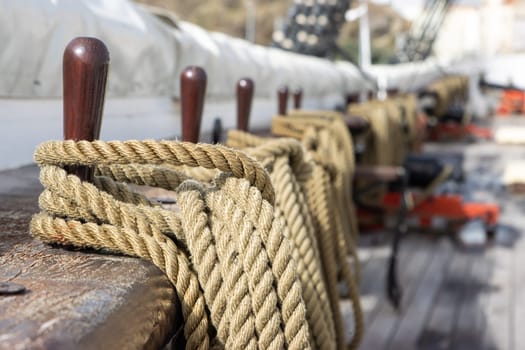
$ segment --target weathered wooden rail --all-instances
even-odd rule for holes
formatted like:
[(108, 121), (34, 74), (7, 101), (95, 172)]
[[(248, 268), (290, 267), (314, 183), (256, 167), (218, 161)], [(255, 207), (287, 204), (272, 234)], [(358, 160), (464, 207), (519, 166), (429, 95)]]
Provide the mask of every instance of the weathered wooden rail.
[[(183, 342), (181, 327), (182, 319), (176, 295), (171, 284), (161, 271), (149, 262), (134, 258), (58, 248), (46, 245), (32, 238), (29, 233), (29, 223), (31, 216), (38, 211), (38, 195), (41, 190), (36, 167), (32, 166), (8, 171), (0, 172), (0, 349), (30, 348), (47, 349), (77, 349), (158, 348), (173, 339), (175, 345)], [(13, 284), (22, 285), (26, 289), (16, 294), (5, 294)]]

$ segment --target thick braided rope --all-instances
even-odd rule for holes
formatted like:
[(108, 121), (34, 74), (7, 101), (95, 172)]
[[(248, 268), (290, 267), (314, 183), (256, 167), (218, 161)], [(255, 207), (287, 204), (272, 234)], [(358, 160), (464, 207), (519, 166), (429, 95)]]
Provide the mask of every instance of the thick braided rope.
[(269, 139), (253, 135), (245, 132), (234, 130), (228, 131), (227, 145), (236, 148), (243, 148), (246, 153), (260, 161), (265, 161), (271, 159), (273, 162), (276, 158), (283, 157), (287, 158), (296, 178), (300, 183), (311, 176), (311, 172), (310, 165), (308, 160), (309, 156), (301, 145), (296, 139), (290, 138)]
[(226, 144), (231, 147), (240, 149), (241, 148), (253, 147), (257, 147), (262, 145), (272, 139), (264, 137), (254, 135), (247, 132), (236, 130), (229, 130), (227, 136)]
[[(338, 135), (340, 129), (345, 126), (340, 124), (340, 119), (331, 124), (331, 129), (326, 128), (319, 130), (318, 136), (321, 147), (318, 147), (318, 152), (325, 149), (327, 153), (332, 155), (332, 160), (337, 170), (334, 177), (334, 187), (336, 190), (335, 197), (342, 205), (336, 206), (339, 211), (338, 217), (342, 219), (343, 225), (342, 230), (344, 238), (347, 242), (348, 251), (354, 258), (358, 262), (357, 253), (357, 242), (358, 238), (357, 219), (354, 205), (352, 197), (353, 185), (352, 187), (353, 177), (353, 165), (355, 161), (353, 155), (353, 148), (344, 142), (349, 140), (343, 136)], [(340, 156), (349, 152), (351, 153), (351, 157), (345, 158)], [(356, 280), (359, 280), (359, 269), (355, 269)], [(347, 131), (343, 129), (342, 130), (347, 133)], [(334, 157), (334, 154), (339, 155)], [(349, 178), (352, 182), (348, 181)]]
[(97, 176), (93, 179), (96, 187), (105, 192), (112, 194), (117, 201), (126, 202), (138, 205), (152, 206), (156, 206), (157, 204), (139, 193), (133, 191), (125, 184), (112, 180), (111, 177), (103, 176)]
[[(288, 117), (275, 117), (271, 126), (278, 134), (289, 136), (287, 132), (291, 129), (303, 128), (301, 138), (304, 142), (307, 130), (315, 130), (309, 138), (314, 139), (314, 142), (306, 141), (312, 145), (311, 151), (318, 154), (318, 159), (325, 159), (335, 166), (336, 172), (334, 184), (338, 189), (336, 198), (338, 210), (343, 210), (341, 219), (345, 222), (343, 226), (348, 247), (348, 251), (354, 258), (356, 264), (358, 264), (356, 243), (358, 234), (357, 219), (352, 198), (354, 158), (352, 141), (340, 114), (334, 112), (314, 111), (291, 111)], [(359, 279), (359, 269), (355, 268), (356, 278)]]
[(416, 144), (419, 137), (420, 137), (418, 129), (417, 97), (413, 94), (406, 94), (398, 97), (397, 101), (403, 109), (405, 113), (408, 123), (409, 128), (408, 141), (408, 148), (410, 152), (415, 151)]
[[(354, 333), (350, 344), (350, 348), (354, 349), (358, 347), (363, 333), (362, 313), (360, 305), (359, 294), (357, 283), (359, 276), (359, 272), (357, 250), (357, 237), (351, 237), (349, 234), (354, 227), (350, 226), (356, 222), (355, 220), (343, 220), (355, 214), (353, 206), (346, 208), (338, 204), (345, 199), (341, 194), (348, 190), (345, 189), (341, 180), (342, 176), (341, 172), (337, 171), (330, 176), (328, 171), (321, 167), (318, 170), (317, 181), (309, 185), (308, 188), (315, 192), (310, 196), (318, 196), (321, 191), (326, 195), (319, 197), (326, 202), (321, 204), (318, 200), (316, 204), (322, 208), (317, 210), (328, 210), (330, 223), (332, 230), (325, 232), (324, 237), (331, 235), (334, 241), (333, 250), (333, 254), (335, 254), (340, 277), (348, 288), (349, 296), (352, 303), (355, 323), (354, 328)], [(324, 147), (317, 147), (316, 158), (324, 158), (324, 154), (318, 152), (325, 149), (330, 153), (335, 152), (334, 143), (328, 143), (333, 139), (327, 130), (318, 130), (310, 129), (305, 132), (305, 137), (310, 138), (317, 133), (316, 137)], [(355, 269), (351, 271), (347, 258), (347, 253), (350, 253), (353, 258)], [(327, 227), (325, 222), (324, 227)]]
[[(355, 322), (354, 334), (350, 346), (351, 349), (356, 349), (359, 345), (364, 331), (363, 324), (363, 315), (360, 305), (358, 285), (359, 270), (356, 262), (358, 258), (355, 250), (351, 252), (356, 269), (352, 270), (347, 262), (348, 244), (347, 236), (343, 233), (345, 232), (343, 225), (346, 223), (341, 218), (345, 217), (339, 210), (339, 215), (332, 215), (335, 226), (337, 235), (335, 243), (336, 245), (335, 251), (339, 265), (339, 269), (340, 277), (344, 282), (348, 290), (348, 295), (352, 304)], [(326, 192), (332, 190), (332, 197), (336, 197), (338, 190), (332, 186), (326, 186)], [(330, 211), (334, 211), (338, 208), (331, 206)]]
[[(284, 344), (284, 335), (280, 327), (282, 320), (277, 310), (277, 294), (269, 286), (275, 283), (270, 270), (258, 268), (260, 266), (269, 266), (269, 260), (263, 248), (261, 240), (256, 233), (250, 230), (242, 230), (234, 232), (230, 229), (224, 229), (229, 223), (221, 223), (217, 220), (222, 229), (219, 235), (212, 235), (213, 230), (208, 227), (208, 215), (204, 212), (206, 196), (202, 196), (204, 189), (193, 183), (185, 183), (181, 190), (179, 200), (182, 215), (192, 219), (186, 221), (185, 231), (188, 235), (189, 249), (194, 252), (194, 263), (202, 264), (204, 259), (214, 258), (214, 265), (208, 265), (208, 270), (203, 271), (202, 279), (216, 293), (220, 293), (222, 284), (231, 288), (234, 302), (230, 305), (226, 305), (226, 300), (218, 306), (219, 310), (211, 308), (211, 312), (227, 313), (228, 329), (219, 325), (218, 332), (220, 338), (224, 333), (232, 335), (226, 342), (226, 348), (237, 347), (241, 349), (248, 348), (282, 348)], [(225, 209), (225, 215), (233, 221), (238, 220), (242, 221), (243, 216), (235, 213), (235, 205), (226, 195), (222, 196), (219, 208)], [(251, 234), (251, 247), (246, 241), (241, 239), (241, 247), (234, 247), (236, 240), (233, 234)], [(243, 264), (236, 264), (231, 258), (238, 249)], [(259, 294), (253, 293), (253, 285), (264, 283)], [(250, 249), (249, 257), (253, 260), (248, 264), (244, 264), (245, 252)], [(257, 320), (261, 319), (273, 321), (261, 325)], [(242, 274), (243, 266), (247, 268), (248, 274)], [(253, 335), (258, 333), (260, 337), (258, 343)], [(227, 263), (218, 264), (219, 258)], [(252, 305), (243, 307), (243, 303)], [(215, 244), (208, 244), (215, 239)], [(250, 294), (255, 300), (251, 301)], [(222, 297), (230, 297), (228, 294)], [(256, 307), (262, 305), (266, 307)]]
[[(392, 164), (397, 166), (402, 165), (407, 155), (411, 150), (411, 146), (415, 141), (417, 134), (416, 122), (417, 124), (416, 104), (415, 95), (401, 95), (394, 98), (381, 101), (378, 100), (370, 102), (370, 106), (376, 106), (385, 111), (388, 118), (389, 142), (389, 148), (392, 159)], [(403, 124), (406, 124), (407, 130), (403, 130)]]
[(85, 141), (49, 141), (39, 146), (35, 153), (35, 161), (39, 164), (47, 163), (60, 166), (67, 165), (108, 165), (133, 163), (138, 164), (152, 164), (159, 165), (165, 163), (169, 163), (176, 166), (184, 165), (194, 167), (203, 167), (209, 169), (216, 169), (226, 172), (231, 172), (236, 178), (246, 178), (253, 185), (259, 188), (266, 199), (272, 204), (274, 200), (274, 194), (268, 174), (252, 159), (240, 152), (236, 152), (229, 148), (218, 145), (196, 144), (184, 142), (160, 141), (146, 140), (144, 141), (112, 141), (108, 142), (100, 141), (89, 142)]
[(227, 142), (229, 146), (242, 147), (253, 147), (244, 150), (262, 162), (268, 169), (276, 191), (276, 211), (285, 223), (285, 228), (289, 233), (290, 241), (293, 245), (292, 254), (297, 264), (299, 275), (303, 288), (303, 295), (307, 308), (307, 314), (313, 343), (319, 349), (335, 349), (335, 332), (331, 309), (322, 270), (319, 251), (309, 209), (305, 198), (302, 184), (306, 183), (311, 175), (311, 164), (304, 159), (303, 149), (298, 141), (291, 139), (266, 139), (238, 131), (233, 130), (228, 133)]
[[(341, 234), (345, 239), (347, 243), (348, 251), (356, 260), (357, 254), (356, 248), (357, 244), (357, 232), (353, 232), (353, 228), (352, 221), (354, 212), (352, 203), (347, 201), (347, 193), (351, 194), (351, 190), (346, 179), (354, 174), (349, 174), (343, 169), (344, 165), (337, 161), (331, 159), (332, 155), (341, 153), (339, 146), (334, 140), (334, 136), (327, 127), (322, 129), (312, 128), (305, 132), (306, 138), (315, 138), (317, 142), (316, 148), (311, 150), (315, 155), (315, 160), (324, 159), (329, 159), (336, 171), (332, 170), (331, 179), (331, 189), (334, 189), (331, 199), (332, 203), (330, 203), (337, 214), (333, 217), (341, 224), (337, 226), (337, 234)], [(358, 271), (356, 271), (356, 276), (358, 279)]]
[[(397, 97), (383, 101), (372, 101), (357, 105), (351, 105), (348, 112), (364, 117), (370, 121), (372, 130), (372, 136), (369, 140), (365, 154), (362, 158), (363, 164), (378, 165), (401, 166), (409, 152), (413, 150), (417, 143), (418, 136), (416, 102), (414, 95), (406, 95)], [(377, 186), (375, 191), (370, 191), (365, 194), (360, 196), (361, 201), (372, 205), (376, 205), (381, 202), (387, 189), (386, 184), (381, 186)], [(367, 179), (358, 179), (356, 182), (357, 189), (364, 188), (369, 188), (371, 181)], [(405, 123), (409, 130), (403, 130), (403, 123)]]
[(377, 165), (393, 165), (393, 159), (390, 149), (389, 125), (388, 118), (386, 111), (376, 104), (374, 105), (370, 103), (364, 103), (360, 104), (351, 104), (348, 108), (348, 113), (351, 115), (357, 115), (366, 119), (369, 121), (371, 130), (371, 136), (366, 146), (366, 152), (362, 159), (362, 164)]
[(393, 163), (395, 166), (402, 165), (408, 152), (407, 145), (407, 135), (402, 131), (403, 115), (397, 100), (388, 99), (383, 101), (375, 101), (379, 106), (385, 110), (389, 121), (390, 150)]
[[(150, 223), (149, 216), (143, 213), (140, 207), (133, 205), (124, 206), (121, 210), (109, 194), (100, 191), (92, 185), (81, 181), (75, 176), (67, 175), (64, 170), (54, 166), (42, 167), (41, 180), (50, 196), (41, 196), (40, 205), (44, 212), (36, 215), (31, 222), (31, 233), (46, 243), (57, 243), (97, 249), (107, 249), (114, 252), (143, 258), (151, 261), (165, 272), (175, 287), (182, 306), (182, 310), (185, 321), (184, 329), (188, 349), (209, 349), (210, 341), (208, 334), (209, 323), (205, 308), (205, 302), (195, 275), (190, 269), (191, 264), (187, 257), (176, 244), (161, 233), (157, 226)], [(158, 209), (148, 208), (151, 214)], [(130, 212), (136, 208), (136, 217)], [(112, 221), (120, 221), (120, 225), (115, 225)], [(51, 199), (48, 203), (47, 198)]]
[[(279, 349), (283, 348), (298, 349), (309, 348), (309, 335), (299, 281), (295, 275), (295, 265), (289, 252), (288, 242), (274, 213), (272, 205), (264, 199), (264, 195), (247, 180), (224, 175), (219, 185), (202, 185), (186, 180), (176, 188), (182, 215), (154, 206), (139, 195), (130, 195), (123, 185), (105, 185), (103, 190), (80, 180), (54, 165), (43, 163), (41, 171), (41, 180), (45, 188), (40, 203), (44, 211), (33, 218), (31, 226), (32, 233), (44, 241), (113, 251), (148, 259), (161, 268), (175, 286), (182, 305), (188, 349), (216, 347)], [(156, 180), (145, 166), (126, 165), (123, 158), (120, 165), (110, 170), (104, 165), (98, 172), (106, 174), (115, 173), (117, 178), (140, 184), (160, 184), (171, 189), (184, 177), (170, 171), (155, 169), (163, 174)], [(240, 224), (246, 232), (239, 239), (237, 229)], [(123, 174), (126, 167), (132, 170), (129, 180)], [(245, 256), (240, 264), (234, 256)], [(213, 196), (220, 196), (221, 200), (211, 201)], [(231, 222), (238, 222), (236, 227), (231, 227)], [(231, 205), (224, 206), (229, 197)], [(113, 197), (118, 192), (119, 199)]]
[[(314, 182), (308, 184), (307, 191), (311, 207), (320, 214), (314, 216), (319, 219), (318, 223), (325, 248), (326, 259), (332, 257), (337, 263), (338, 271), (327, 271), (327, 275), (332, 277), (332, 283), (337, 283), (337, 273), (339, 273), (349, 291), (349, 296), (352, 303), (355, 323), (354, 334), (350, 346), (351, 350), (357, 348), (362, 337), (363, 331), (362, 313), (359, 300), (359, 294), (356, 282), (355, 273), (350, 270), (346, 255), (348, 249), (344, 234), (343, 222), (341, 218), (343, 214), (340, 210), (334, 199), (339, 191), (334, 185), (333, 177), (337, 176), (336, 173), (330, 176), (330, 171), (327, 171), (322, 164), (318, 161), (315, 170), (317, 174)], [(333, 293), (334, 302), (338, 301), (338, 293)], [(332, 289), (337, 291), (337, 284)], [(328, 246), (326, 242), (332, 243)]]
[[(347, 285), (354, 310), (355, 326), (355, 333), (350, 346), (355, 349), (360, 341), (362, 334), (362, 317), (358, 293), (355, 282), (358, 278), (358, 263), (356, 242), (357, 236), (356, 218), (351, 197), (351, 183), (353, 175), (353, 154), (351, 141), (340, 116), (332, 113), (318, 114), (323, 112), (300, 112), (292, 111), (288, 117), (275, 117), (272, 124), (272, 131), (284, 136), (300, 136), (304, 144), (311, 152), (318, 164), (328, 165), (329, 167), (318, 166), (315, 178), (305, 188), (310, 205), (314, 212), (318, 227), (318, 231), (322, 236), (318, 239), (323, 245), (325, 268), (325, 273), (329, 290), (333, 285), (334, 291), (331, 296), (332, 307), (338, 308), (339, 298), (337, 291), (337, 272), (348, 267), (346, 253), (351, 253), (356, 267), (352, 281), (346, 279), (348, 273), (342, 275)], [(344, 336), (341, 332), (343, 327), (341, 316), (334, 312), (335, 321), (338, 328), (339, 344), (344, 344)], [(328, 246), (325, 241), (332, 241), (336, 243)], [(337, 270), (332, 269), (332, 265), (337, 266)], [(344, 157), (348, 152), (350, 157)]]
[[(326, 147), (327, 140), (322, 141), (328, 134), (315, 128), (307, 128), (304, 132), (302, 142), (310, 148), (315, 162), (314, 171), (315, 175), (305, 188), (311, 207), (315, 214), (316, 224), (319, 228), (321, 246), (325, 256), (324, 261), (333, 261), (326, 266), (325, 272), (331, 286), (329, 290), (333, 291), (331, 297), (334, 304), (338, 306), (339, 298), (337, 280), (339, 272), (348, 289), (353, 308), (354, 318), (354, 333), (349, 348), (358, 348), (363, 332), (362, 312), (360, 306), (358, 290), (353, 273), (350, 269), (346, 257), (348, 242), (345, 238), (342, 218), (344, 215), (336, 199), (341, 191), (335, 185), (340, 174), (334, 167), (331, 161), (327, 161), (327, 156), (321, 152), (316, 152)], [(342, 323), (338, 330), (343, 333)], [(344, 333), (340, 334), (340, 338), (344, 338)], [(325, 146), (321, 146), (324, 142)]]
[(161, 166), (145, 164), (119, 164), (115, 165), (102, 165), (97, 167), (98, 174), (105, 176), (120, 182), (129, 182), (138, 185), (143, 185), (162, 188), (168, 190), (175, 190), (183, 181), (190, 179), (187, 175), (179, 171), (172, 170), (168, 168)]
[(290, 231), (291, 240), (294, 244), (293, 255), (298, 264), (298, 270), (304, 286), (303, 297), (308, 306), (307, 313), (313, 339), (318, 349), (335, 349), (335, 328), (327, 291), (323, 278), (321, 262), (314, 230), (306, 200), (304, 195), (302, 186), (293, 180), (294, 175), (285, 158), (276, 159), (272, 178), (279, 179), (274, 182), (277, 190), (281, 192), (278, 208), (281, 208), (283, 213), (282, 217)]
[(448, 107), (457, 99), (465, 99), (468, 92), (468, 76), (446, 76), (434, 82), (427, 87), (427, 91), (436, 93), (438, 97), (435, 109), (436, 117), (442, 117), (445, 113)]
[[(240, 185), (227, 180), (223, 185), (226, 192), (230, 194), (245, 212), (247, 217), (260, 229), (260, 235), (272, 265), (272, 271), (276, 280), (277, 293), (282, 309), (283, 320), (285, 326), (284, 330), (289, 349), (305, 349), (310, 347), (308, 343), (309, 334), (304, 303), (301, 297), (301, 286), (296, 274), (296, 268), (295, 263), (290, 254), (291, 249), (289, 239), (282, 233), (283, 223), (276, 219), (272, 207), (264, 200), (259, 191), (255, 191), (245, 183)], [(241, 235), (241, 240), (252, 241), (253, 234), (248, 237)], [(217, 200), (217, 206), (222, 205)], [(244, 186), (245, 190), (239, 186)], [(211, 198), (215, 198), (212, 193)]]
[[(366, 119), (370, 122), (371, 137), (367, 137), (365, 152), (361, 158), (361, 164), (376, 166), (378, 165), (391, 166), (395, 165), (394, 158), (391, 145), (393, 144), (389, 131), (391, 127), (386, 110), (378, 105), (370, 102), (359, 104), (351, 104), (348, 109), (349, 114), (353, 115), (357, 115)], [(365, 203), (376, 205), (381, 202), (388, 188), (386, 184), (377, 184), (378, 181), (360, 178), (355, 180), (355, 187), (358, 194), (361, 189), (370, 188), (370, 184), (374, 184), (375, 191), (367, 191), (366, 195), (360, 195), (360, 200)]]
[(313, 212), (313, 222), (315, 226), (324, 268), (324, 276), (326, 281), (336, 329), (336, 335), (338, 342), (338, 349), (345, 349), (345, 338), (344, 325), (340, 307), (340, 301), (338, 281), (338, 270), (337, 255), (335, 252), (334, 235), (335, 229), (329, 206), (329, 176), (320, 165), (315, 165), (313, 170), (315, 181), (313, 180), (308, 183), (307, 194), (307, 198), (309, 205)]

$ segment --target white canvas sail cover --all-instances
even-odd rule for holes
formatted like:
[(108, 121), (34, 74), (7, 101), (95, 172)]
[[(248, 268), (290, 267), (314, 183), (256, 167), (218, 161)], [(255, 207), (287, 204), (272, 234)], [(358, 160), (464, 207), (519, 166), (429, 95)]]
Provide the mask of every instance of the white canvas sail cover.
[[(111, 69), (108, 84), (108, 96), (179, 96), (179, 74), (187, 65), (199, 65), (205, 68), (208, 74), (208, 97), (220, 99), (233, 97), (235, 82), (242, 77), (250, 77), (256, 82), (256, 97), (272, 97), (280, 84), (303, 88), (305, 95), (320, 98), (324, 96), (341, 96), (373, 88), (374, 84), (363, 77), (353, 64), (342, 62), (334, 63), (327, 60), (285, 52), (280, 50), (256, 45), (218, 33), (208, 32), (198, 26), (180, 21), (174, 27), (160, 20), (129, 0), (0, 0), (0, 42), (4, 43), (0, 54), (0, 97), (61, 97), (61, 65), (63, 49), (71, 39), (77, 36), (95, 36), (104, 41), (110, 50), (111, 58)], [(430, 60), (423, 63), (387, 66), (371, 66), (369, 73), (379, 81), (386, 81), (389, 87), (409, 88), (422, 86), (441, 74), (435, 61)]]

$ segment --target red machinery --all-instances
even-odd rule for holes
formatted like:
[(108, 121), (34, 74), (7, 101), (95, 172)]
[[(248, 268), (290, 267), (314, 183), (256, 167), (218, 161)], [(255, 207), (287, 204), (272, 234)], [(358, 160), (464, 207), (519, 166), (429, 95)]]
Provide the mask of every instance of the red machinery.
[(497, 110), (497, 114), (501, 116), (506, 115), (514, 114), (515, 113), (524, 114), (525, 110), (525, 92), (521, 90), (515, 89), (505, 89), (501, 97), (500, 104)]

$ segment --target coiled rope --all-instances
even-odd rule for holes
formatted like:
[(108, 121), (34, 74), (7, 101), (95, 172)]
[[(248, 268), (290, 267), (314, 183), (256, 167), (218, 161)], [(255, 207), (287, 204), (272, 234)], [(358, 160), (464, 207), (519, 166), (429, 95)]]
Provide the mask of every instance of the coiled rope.
[(301, 140), (306, 149), (310, 152), (313, 158), (332, 175), (332, 183), (335, 193), (333, 199), (334, 212), (339, 212), (339, 215), (335, 215), (336, 220), (341, 220), (340, 229), (346, 242), (348, 252), (353, 256), (356, 267), (354, 272), (358, 282), (359, 274), (357, 252), (357, 240), (358, 236), (357, 221), (354, 204), (352, 198), (354, 165), (355, 163), (352, 139), (340, 114), (336, 112), (324, 111), (313, 111), (293, 110), (285, 117), (277, 116), (272, 119), (272, 132), (277, 135), (296, 138)]
[[(344, 327), (340, 309), (337, 282), (340, 278), (345, 282), (352, 302), (355, 325), (350, 347), (357, 348), (362, 335), (362, 315), (357, 286), (359, 278), (359, 270), (357, 252), (357, 229), (355, 211), (351, 197), (354, 160), (352, 142), (340, 115), (329, 112), (291, 111), (286, 117), (280, 116), (273, 117), (272, 132), (277, 135), (299, 139), (312, 158), (312, 175), (304, 187), (312, 216), (322, 257), (338, 339), (339, 348), (344, 347)], [(352, 261), (355, 268), (351, 271), (347, 253), (353, 257)]]
[(313, 343), (317, 349), (336, 349), (336, 337), (331, 305), (323, 273), (323, 267), (317, 239), (305, 194), (307, 184), (312, 175), (312, 163), (306, 160), (303, 148), (299, 142), (293, 139), (266, 139), (231, 129), (228, 134), (227, 145), (237, 148), (243, 148), (243, 151), (259, 160), (269, 172), (276, 191), (276, 210), (283, 219), (293, 246), (292, 256), (297, 263), (299, 276), (303, 289), (303, 295), (307, 308), (307, 316)]
[(468, 94), (469, 84), (469, 80), (468, 76), (453, 75), (444, 77), (434, 82), (427, 87), (426, 91), (436, 94), (437, 99), (434, 111), (436, 117), (441, 118), (446, 112), (449, 107), (457, 100), (466, 99)]
[[(349, 114), (359, 116), (368, 120), (371, 127), (371, 134), (366, 141), (365, 152), (361, 157), (361, 164), (376, 166), (402, 166), (408, 154), (418, 147), (418, 131), (417, 102), (414, 95), (401, 95), (384, 101), (375, 100), (359, 104), (351, 104), (348, 109)], [(371, 205), (376, 205), (382, 202), (383, 197), (387, 190), (387, 184), (377, 185), (376, 181), (367, 179), (357, 179), (355, 183), (358, 194), (362, 189), (366, 189), (366, 193), (359, 196), (361, 202)], [(369, 189), (374, 185), (373, 191)]]
[[(41, 168), (40, 179), (45, 188), (39, 200), (42, 211), (33, 217), (30, 228), (33, 235), (45, 242), (106, 250), (150, 260), (165, 273), (175, 288), (182, 308), (187, 349), (225, 348), (232, 349), (310, 349), (310, 337), (305, 306), (290, 243), (283, 231), (282, 219), (274, 210), (274, 191), (268, 174), (256, 161), (240, 152), (221, 146), (162, 141), (91, 142), (53, 141), (39, 145), (34, 158)], [(121, 181), (176, 191), (178, 211), (166, 210), (124, 185)], [(199, 182), (182, 173), (163, 168), (163, 164), (217, 169), (222, 172), (211, 183)], [(95, 177), (93, 183), (83, 182), (75, 175), (68, 175), (63, 167), (80, 166), (93, 166), (101, 175)]]

